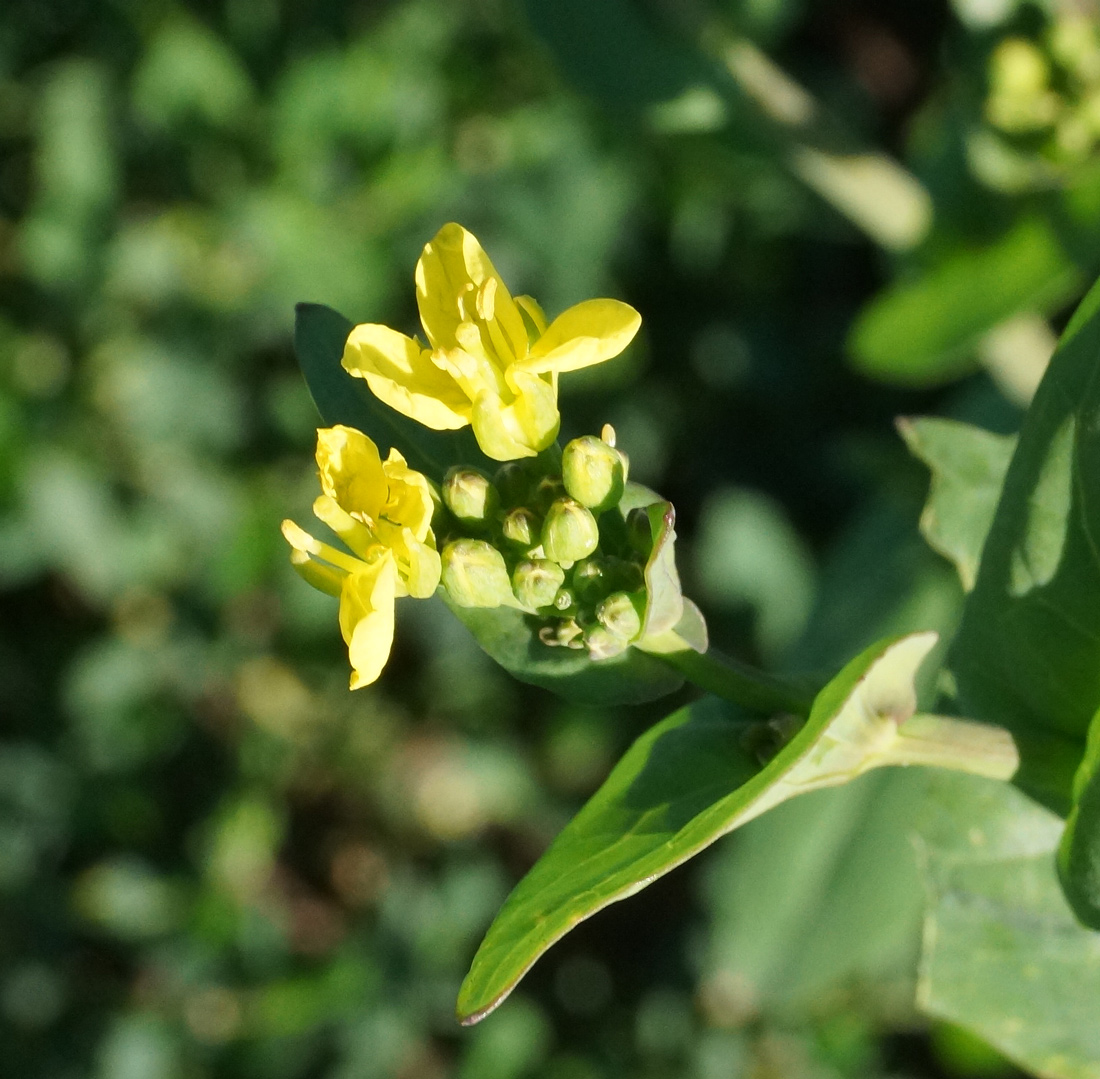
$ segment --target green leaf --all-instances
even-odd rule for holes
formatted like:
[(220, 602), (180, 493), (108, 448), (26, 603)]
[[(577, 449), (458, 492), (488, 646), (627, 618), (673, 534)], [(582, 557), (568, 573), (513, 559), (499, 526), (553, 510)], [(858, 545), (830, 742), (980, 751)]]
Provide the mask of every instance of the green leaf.
[(329, 426), (340, 424), (356, 428), (370, 436), (384, 453), (389, 447), (397, 447), (412, 467), (439, 481), (449, 466), (462, 463), (473, 464), (484, 459), (469, 428), (454, 432), (436, 432), (398, 413), (373, 396), (363, 380), (352, 377), (341, 365), (344, 346), (353, 324), (337, 312), (321, 304), (300, 303), (296, 306), (295, 350), (309, 389), (324, 423)]
[(464, 608), (447, 602), (451, 611), (472, 632), (478, 643), (489, 656), (518, 680), (550, 690), (567, 699), (586, 704), (635, 704), (657, 699), (679, 689), (684, 678), (667, 663), (635, 648), (629, 648), (618, 656), (596, 662), (590, 659), (586, 651), (545, 645), (537, 636), (542, 620), (512, 608)]
[(937, 774), (920, 829), (930, 907), (925, 924), (924, 952), (918, 1001), (924, 1011), (968, 1028), (1022, 1066), (1047, 1079), (1100, 1079), (1100, 1026), (1097, 1022), (1097, 1002), (1100, 998), (1100, 935), (1076, 924), (1054, 876), (1054, 852), (1062, 822), (1010, 786), (970, 777)]
[(882, 381), (913, 386), (926, 386), (951, 381), (974, 367), (974, 352), (983, 334), (1020, 311), (1050, 311), (1070, 298), (1079, 284), (1079, 273), (1063, 250), (1049, 225), (1041, 219), (1026, 219), (989, 247), (956, 253), (921, 278), (896, 285), (875, 298), (859, 316), (848, 341), (854, 364), (864, 373)]
[(598, 791), (511, 894), (480, 947), (458, 997), (458, 1015), (465, 1024), (478, 1021), (502, 1001), (541, 954), (578, 923), (613, 902), (633, 894), (730, 831), (797, 794), (846, 782), (867, 769), (889, 762), (890, 748), (899, 738), (898, 726), (913, 714), (916, 704), (913, 679), (937, 635), (923, 633), (877, 644), (849, 663), (817, 696), (808, 721), (778, 753), (762, 764), (764, 750), (781, 738), (785, 725), (752, 720), (725, 702), (708, 697), (671, 715), (637, 740)]
[(1072, 795), (1073, 803), (1058, 850), (1058, 866), (1059, 878), (1069, 903), (1082, 924), (1093, 929), (1100, 929), (1100, 712), (1091, 722), (1084, 756), (1074, 778)]
[(1080, 760), (1089, 724), (1100, 705), (1100, 547), (1100, 428), (1095, 421), (1100, 407), (1100, 288), (1093, 288), (1071, 321), (1026, 417), (981, 560), (975, 588), (968, 597), (949, 661), (956, 679), (961, 707), (966, 714), (1005, 726), (1015, 734), (1023, 758), (1017, 784), (1063, 816), (1070, 810), (1072, 775)]
[(1016, 436), (1001, 436), (961, 422), (937, 417), (900, 418), (896, 425), (911, 452), (928, 466), (932, 473), (930, 491), (920, 522), (922, 535), (931, 547), (954, 563), (964, 589), (969, 592), (974, 587), (983, 546), (990, 528), (1016, 441)]

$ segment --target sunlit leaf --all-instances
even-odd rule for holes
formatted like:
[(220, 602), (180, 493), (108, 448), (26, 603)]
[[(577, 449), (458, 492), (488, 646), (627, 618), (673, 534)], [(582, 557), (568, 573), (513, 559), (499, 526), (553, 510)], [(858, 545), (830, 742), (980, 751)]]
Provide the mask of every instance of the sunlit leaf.
[(478, 952), (458, 998), (458, 1015), (465, 1022), (475, 1022), (498, 1005), (537, 959), (576, 924), (611, 903), (633, 894), (732, 830), (797, 794), (845, 782), (886, 761), (882, 753), (917, 706), (912, 679), (937, 637), (927, 632), (875, 645), (853, 660), (819, 693), (808, 720), (779, 752), (768, 758), (783, 738), (784, 725), (757, 721), (716, 698), (706, 698), (673, 714), (637, 740), (601, 787), (509, 897)]
[(1015, 436), (1001, 436), (961, 422), (935, 417), (898, 420), (898, 428), (912, 453), (928, 465), (932, 473), (929, 496), (920, 520), (921, 531), (930, 546), (954, 563), (964, 588), (968, 591), (973, 588), (984, 543), (990, 527), (1016, 441)]

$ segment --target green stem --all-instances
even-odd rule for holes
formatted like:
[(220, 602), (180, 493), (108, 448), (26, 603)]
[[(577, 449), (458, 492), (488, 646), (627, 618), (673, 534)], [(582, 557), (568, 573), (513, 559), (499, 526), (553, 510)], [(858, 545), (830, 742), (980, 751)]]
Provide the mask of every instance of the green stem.
[(703, 654), (687, 648), (674, 651), (654, 653), (674, 667), (696, 686), (757, 713), (770, 714), (778, 712), (789, 712), (804, 716), (808, 716), (817, 690), (800, 682), (785, 680), (758, 670), (748, 665), (721, 655), (712, 649)]
[(901, 724), (894, 739), (876, 764), (885, 765), (924, 765), (954, 770), (1001, 780), (1011, 779), (1019, 768), (1020, 756), (1012, 735), (1005, 729), (989, 724), (939, 715), (917, 713)]

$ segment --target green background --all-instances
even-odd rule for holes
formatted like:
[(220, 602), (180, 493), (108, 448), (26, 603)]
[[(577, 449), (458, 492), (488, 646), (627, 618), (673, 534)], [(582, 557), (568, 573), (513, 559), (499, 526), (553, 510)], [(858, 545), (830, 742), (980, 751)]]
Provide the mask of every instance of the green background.
[[(893, 429), (895, 415), (930, 411), (1014, 432), (1054, 330), (1100, 267), (1100, 174), (1091, 159), (1100, 51), (1068, 60), (1055, 32), (1071, 17), (1054, 3), (702, 0), (692, 5), (631, 0), (226, 1), (6, 0), (0, 17), (0, 1074), (39, 1079), (373, 1079), (673, 1079), (1013, 1074), (954, 1027), (929, 1025), (913, 1005), (922, 892), (909, 836), (929, 779), (924, 773), (880, 774), (787, 804), (635, 897), (595, 917), (548, 954), (500, 1011), (471, 1031), (452, 1019), (458, 985), (497, 906), (635, 737), (691, 695), (630, 709), (585, 709), (507, 679), (440, 603), (399, 603), (395, 653), (379, 684), (350, 696), (333, 603), (294, 576), (277, 525), (285, 515), (308, 527), (315, 414), (289, 345), (296, 300), (328, 304), (352, 319), (415, 329), (412, 270), (422, 244), (449, 219), (473, 229), (514, 291), (534, 293), (551, 315), (589, 296), (619, 296), (643, 313), (641, 336), (621, 359), (562, 379), (566, 437), (615, 425), (636, 477), (676, 503), (682, 577), (726, 651), (777, 669), (833, 669), (884, 633), (953, 626), (962, 596), (952, 568), (923, 545), (916, 528), (928, 480)], [(995, 74), (1005, 39), (1029, 40), (1050, 69), (1045, 85)], [(996, 100), (1042, 119), (1006, 127)]]

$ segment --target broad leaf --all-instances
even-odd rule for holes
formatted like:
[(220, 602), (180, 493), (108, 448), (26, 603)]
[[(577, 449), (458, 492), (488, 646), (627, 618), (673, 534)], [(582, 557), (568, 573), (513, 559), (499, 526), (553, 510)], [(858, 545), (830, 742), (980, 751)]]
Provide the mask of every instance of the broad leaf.
[(914, 675), (937, 637), (926, 632), (873, 646), (846, 666), (817, 696), (809, 719), (785, 746), (768, 759), (785, 726), (756, 721), (721, 700), (708, 697), (673, 714), (637, 740), (601, 787), (509, 897), (479, 949), (459, 996), (458, 1013), (462, 1022), (476, 1022), (498, 1005), (541, 954), (582, 920), (611, 903), (631, 895), (732, 830), (797, 794), (846, 782), (866, 770), (890, 762), (900, 725), (915, 712)]
[(1015, 734), (1023, 759), (1017, 782), (1026, 791), (1063, 815), (1070, 809), (1072, 775), (1083, 753), (1086, 730), (1100, 703), (1100, 424), (1100, 288), (1093, 288), (1071, 321), (1026, 417), (981, 561), (975, 588), (968, 598), (949, 662), (956, 676), (961, 707), (966, 714), (1005, 726)]
[(920, 830), (930, 907), (925, 924), (924, 953), (918, 1002), (926, 1012), (967, 1027), (1025, 1068), (1046, 1079), (1100, 1079), (1100, 1024), (1097, 1019), (1100, 996), (1100, 935), (1077, 925), (1059, 888), (1054, 869), (1054, 852), (1062, 822), (1008, 785), (970, 777), (937, 774)]
[(1015, 436), (1001, 436), (962, 422), (935, 417), (900, 418), (897, 426), (911, 452), (930, 468), (932, 475), (928, 499), (920, 520), (921, 533), (931, 547), (954, 563), (964, 589), (969, 592), (974, 586), (983, 546), (990, 528), (1016, 441)]
[(863, 372), (882, 381), (914, 386), (935, 385), (965, 374), (975, 366), (975, 350), (982, 336), (1006, 319), (1022, 311), (1050, 311), (1071, 298), (1079, 283), (1079, 273), (1045, 220), (1031, 219), (1022, 221), (997, 242), (985, 248), (952, 254), (946, 261), (917, 280), (900, 283), (878, 296), (859, 316), (848, 341), (855, 364)]
[(414, 468), (439, 481), (450, 464), (482, 462), (483, 457), (469, 428), (454, 432), (436, 432), (398, 413), (374, 397), (364, 381), (350, 375), (341, 365), (344, 346), (353, 324), (337, 312), (320, 304), (300, 303), (296, 307), (295, 350), (309, 389), (324, 423), (329, 426), (340, 424), (356, 428), (370, 436), (384, 453), (391, 447), (396, 447)]

